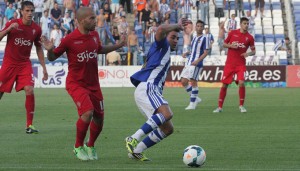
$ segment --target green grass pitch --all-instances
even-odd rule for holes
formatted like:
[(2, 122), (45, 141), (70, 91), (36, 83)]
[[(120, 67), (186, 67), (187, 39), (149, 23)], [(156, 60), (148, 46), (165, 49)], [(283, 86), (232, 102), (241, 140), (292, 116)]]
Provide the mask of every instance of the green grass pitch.
[[(123, 139), (134, 132), (145, 120), (139, 112), (135, 104), (133, 97), (134, 88), (102, 88), (105, 100), (105, 121), (104, 128), (96, 144), (99, 161), (82, 162), (76, 159), (72, 152), (75, 139), (75, 123), (78, 116), (73, 102), (64, 89), (35, 89), (36, 101), (36, 111), (34, 124), (41, 132), (37, 135), (26, 135), (25, 130), (25, 110), (24, 105), (25, 97), (24, 92), (5, 94), (0, 102), (0, 170), (87, 170), (166, 170), (237, 171), (293, 171), (300, 170), (300, 88), (272, 88), (268, 89), (258, 88), (247, 88), (245, 105), (248, 111), (245, 115), (238, 111), (238, 88), (229, 88), (222, 113), (213, 115), (212, 111), (217, 107), (217, 100), (219, 93), (219, 88), (199, 88), (199, 95), (203, 100), (194, 111), (185, 111), (184, 109), (188, 104), (188, 96), (182, 88), (165, 88), (164, 94), (169, 103), (174, 114), (173, 121), (175, 129), (174, 134), (155, 146), (146, 151), (147, 156), (153, 160), (152, 162), (144, 163), (128, 159)], [(197, 144), (204, 148), (207, 154), (207, 160), (203, 167), (195, 169), (186, 167), (182, 161), (182, 153), (186, 146)]]

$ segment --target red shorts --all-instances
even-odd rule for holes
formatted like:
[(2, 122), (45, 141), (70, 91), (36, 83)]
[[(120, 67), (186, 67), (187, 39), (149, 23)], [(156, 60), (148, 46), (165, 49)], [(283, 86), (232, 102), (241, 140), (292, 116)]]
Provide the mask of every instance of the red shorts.
[(104, 109), (103, 98), (101, 90), (91, 90), (81, 87), (78, 86), (74, 87), (70, 86), (67, 90), (69, 94), (72, 98), (77, 108), (78, 114), (81, 115), (86, 112), (90, 110), (94, 110), (94, 114), (99, 115), (102, 117), (103, 117), (104, 113)]
[(18, 67), (12, 67), (2, 66), (0, 70), (0, 92), (10, 93), (12, 90), (14, 84), (16, 81), (15, 89), (17, 92), (21, 90), (26, 86), (34, 86), (35, 81), (34, 80), (32, 67), (30, 63), (24, 66)]
[(237, 79), (236, 81), (242, 80), (243, 82), (245, 79), (246, 66), (239, 66), (229, 65), (225, 65), (224, 70), (223, 76), (222, 79), (222, 83), (227, 84), (231, 84), (232, 80), (233, 81), (235, 74), (237, 75)]

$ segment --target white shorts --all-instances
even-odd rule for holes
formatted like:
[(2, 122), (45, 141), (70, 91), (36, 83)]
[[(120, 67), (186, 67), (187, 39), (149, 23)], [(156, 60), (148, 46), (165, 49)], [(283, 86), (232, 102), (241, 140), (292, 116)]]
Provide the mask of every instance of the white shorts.
[(198, 81), (199, 79), (199, 75), (203, 68), (201, 67), (191, 66), (193, 65), (187, 65), (189, 66), (185, 66), (182, 71), (181, 76), (181, 78), (185, 78), (189, 80), (192, 79)]
[(152, 115), (156, 113), (156, 111), (159, 107), (163, 105), (167, 105), (168, 103), (164, 98), (160, 92), (158, 87), (157, 86), (152, 84), (153, 83), (141, 82), (137, 87), (134, 93), (134, 97), (139, 110), (146, 118), (148, 118), (152, 117)]
[(117, 3), (111, 3), (110, 8), (112, 12), (112, 13), (116, 13), (116, 10), (117, 12), (119, 8), (119, 4)]

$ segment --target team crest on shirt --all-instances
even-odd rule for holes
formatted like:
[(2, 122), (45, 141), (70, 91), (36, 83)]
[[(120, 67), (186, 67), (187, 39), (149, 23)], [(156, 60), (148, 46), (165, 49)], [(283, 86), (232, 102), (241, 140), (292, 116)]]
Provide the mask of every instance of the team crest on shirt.
[(32, 31), (33, 35), (37, 32), (36, 31), (34, 28)]
[(96, 36), (95, 38), (94, 36), (93, 39), (96, 45), (98, 43), (97, 40)]

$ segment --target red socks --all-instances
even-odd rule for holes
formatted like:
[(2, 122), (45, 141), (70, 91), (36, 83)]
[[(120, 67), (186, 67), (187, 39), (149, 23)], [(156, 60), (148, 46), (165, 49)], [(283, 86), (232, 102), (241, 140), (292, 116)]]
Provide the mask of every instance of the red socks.
[(226, 95), (227, 91), (227, 88), (225, 87), (221, 87), (219, 97), (219, 101), (218, 102), (219, 108), (222, 108)]
[(32, 95), (26, 95), (25, 105), (26, 111), (26, 119), (27, 117), (26, 123), (26, 127), (30, 127), (28, 126), (32, 125), (34, 112), (35, 104), (35, 99), (34, 94), (30, 94)]
[(242, 106), (244, 105), (245, 95), (245, 87), (239, 87), (239, 96), (240, 100), (239, 98), (240, 106)]
[(83, 146), (85, 137), (89, 126), (89, 123), (84, 122), (81, 118), (79, 118), (76, 124), (77, 129), (76, 132), (76, 137), (75, 148), (78, 148), (79, 146)]
[(92, 120), (90, 124), (90, 135), (89, 140), (87, 144), (87, 146), (92, 147), (93, 147), (95, 142), (102, 130), (103, 124), (99, 125), (95, 124), (96, 123)]

